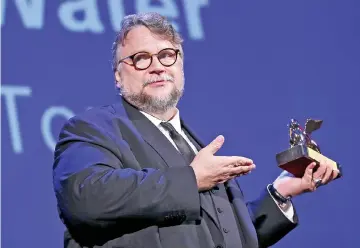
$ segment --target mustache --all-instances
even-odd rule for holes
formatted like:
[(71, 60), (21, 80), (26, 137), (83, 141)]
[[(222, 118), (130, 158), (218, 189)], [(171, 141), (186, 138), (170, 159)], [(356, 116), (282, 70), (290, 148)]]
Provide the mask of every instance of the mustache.
[(144, 82), (144, 87), (149, 84), (159, 81), (167, 81), (174, 82), (174, 78), (171, 76), (167, 74), (163, 74), (165, 75), (160, 75), (154, 76), (150, 78)]

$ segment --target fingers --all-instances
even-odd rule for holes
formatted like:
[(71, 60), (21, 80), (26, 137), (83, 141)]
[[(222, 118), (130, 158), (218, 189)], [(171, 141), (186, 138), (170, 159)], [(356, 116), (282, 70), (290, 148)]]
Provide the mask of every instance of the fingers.
[(320, 162), (322, 163), (319, 163), (319, 165), (316, 171), (314, 172), (313, 177), (315, 179), (323, 179), (324, 176), (326, 171), (327, 167), (324, 163)]
[(222, 183), (241, 175), (246, 175), (250, 173), (256, 167), (253, 163), (251, 159), (246, 158), (242, 157), (224, 157), (221, 159), (227, 160), (228, 163), (223, 166), (221, 170), (222, 172), (218, 182)]
[(320, 161), (318, 170), (314, 173), (314, 179), (322, 179), (322, 183), (320, 184), (326, 184), (337, 177), (339, 172), (336, 170), (334, 170), (332, 166), (325, 160), (324, 161)]
[(338, 171), (340, 170), (335, 169), (332, 164), (328, 163), (326, 160), (322, 162), (327, 166), (327, 170), (329, 170), (329, 175), (330, 173), (329, 180), (328, 178), (327, 183), (337, 178), (340, 172)]
[(221, 159), (223, 164), (229, 166), (233, 167), (242, 166), (246, 166), (251, 165), (253, 164), (253, 160), (250, 159), (245, 157), (237, 156), (227, 156), (229, 157), (224, 156), (223, 157), (219, 157), (219, 159)]
[(316, 164), (315, 162), (311, 163), (307, 168), (305, 172), (305, 174), (303, 178), (305, 183), (310, 191), (314, 191), (320, 186), (328, 183), (332, 180), (337, 177), (338, 173), (338, 171), (334, 170), (333, 169), (331, 165), (325, 161), (320, 161), (318, 165), (318, 168), (314, 171)]
[(332, 173), (331, 180), (333, 180), (337, 178), (340, 172), (337, 170), (332, 170)]
[(250, 173), (255, 167), (255, 164), (253, 164), (249, 166), (228, 167), (224, 167), (225, 171), (222, 172), (221, 177), (220, 175), (217, 179), (217, 183), (223, 183), (241, 175), (246, 175)]
[(303, 185), (302, 183), (303, 190), (308, 191), (314, 191), (316, 188), (315, 181), (314, 183), (313, 176), (314, 169), (317, 163), (313, 162), (309, 164), (306, 169), (303, 178)]
[(220, 135), (216, 137), (212, 142), (202, 149), (203, 150), (208, 151), (212, 154), (214, 154), (221, 148), (224, 143), (224, 136)]
[(249, 173), (256, 167), (255, 164), (250, 164), (252, 165), (240, 166), (229, 168), (228, 169), (229, 173), (234, 176), (244, 175)]
[(326, 170), (322, 179), (322, 184), (327, 184), (331, 179), (332, 181), (332, 178), (333, 170), (329, 167), (325, 166), (326, 168)]
[(217, 157), (222, 160), (223, 168), (223, 173), (227, 174), (230, 178), (229, 179), (242, 175), (244, 175), (248, 174), (256, 167), (252, 160), (248, 158), (239, 156), (232, 156), (228, 157)]
[(323, 162), (326, 163), (326, 167), (327, 166), (329, 171), (331, 171), (330, 176), (328, 182), (330, 182), (332, 180), (336, 179), (339, 175), (340, 171), (338, 169), (334, 168), (332, 164), (326, 161)]

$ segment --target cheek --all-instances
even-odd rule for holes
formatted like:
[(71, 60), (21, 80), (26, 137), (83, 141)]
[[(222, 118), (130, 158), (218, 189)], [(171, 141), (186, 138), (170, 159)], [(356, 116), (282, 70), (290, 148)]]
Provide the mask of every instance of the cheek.
[(125, 88), (134, 91), (138, 91), (142, 89), (143, 88), (144, 76), (145, 78), (144, 73), (141, 72), (124, 70), (122, 80), (122, 82)]
[(183, 68), (180, 63), (179, 64), (175, 64), (173, 67), (169, 67), (168, 73), (173, 76), (174, 76), (176, 80), (177, 80), (183, 77)]
[(182, 68), (177, 68), (177, 69), (173, 71), (173, 75), (175, 79), (176, 84), (178, 85), (182, 85), (184, 80), (184, 74)]

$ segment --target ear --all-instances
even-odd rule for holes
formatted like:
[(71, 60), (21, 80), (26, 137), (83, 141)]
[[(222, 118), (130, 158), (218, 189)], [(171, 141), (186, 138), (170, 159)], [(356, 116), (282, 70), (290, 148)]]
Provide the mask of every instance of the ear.
[(119, 71), (117, 71), (119, 70), (115, 71), (114, 75), (115, 79), (116, 83), (115, 81), (117, 87), (120, 88), (121, 77)]

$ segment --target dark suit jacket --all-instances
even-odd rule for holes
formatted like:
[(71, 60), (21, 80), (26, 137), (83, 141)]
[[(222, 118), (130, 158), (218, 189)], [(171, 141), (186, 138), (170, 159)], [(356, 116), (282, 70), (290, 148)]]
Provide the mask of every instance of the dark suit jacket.
[[(210, 207), (201, 205), (194, 172), (164, 135), (144, 116), (135, 108), (125, 101), (120, 101), (115, 104), (92, 109), (70, 119), (61, 130), (55, 152), (53, 171), (53, 179), (60, 217), (66, 227), (64, 246), (68, 248), (87, 247), (110, 247), (139, 248), (143, 247), (160, 248), (177, 248), (210, 247), (214, 244), (202, 220), (204, 210), (215, 220), (217, 215)], [(267, 247), (275, 243), (293, 229), (297, 224), (292, 223), (284, 216), (265, 189), (257, 201), (246, 203), (242, 192), (236, 180), (232, 180), (219, 187), (224, 189), (221, 194), (214, 194), (215, 199), (230, 202), (242, 239), (238, 247)], [(200, 149), (203, 145), (183, 122), (186, 131)]]

